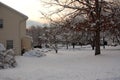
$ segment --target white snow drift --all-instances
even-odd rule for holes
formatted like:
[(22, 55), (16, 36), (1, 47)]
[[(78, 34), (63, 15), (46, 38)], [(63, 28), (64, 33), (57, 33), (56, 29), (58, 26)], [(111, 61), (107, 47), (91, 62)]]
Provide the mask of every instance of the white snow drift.
[(18, 63), (18, 65), (16, 68), (10, 69), (0, 70), (0, 80), (120, 80), (120, 46), (116, 47), (106, 47), (106, 49), (102, 49), (102, 54), (98, 56), (94, 56), (94, 51), (92, 50), (88, 47), (75, 47), (75, 49), (71, 49), (73, 48), (67, 50), (63, 49), (59, 50), (57, 54), (53, 51), (47, 53), (47, 56), (41, 58), (33, 57), (17, 56), (16, 59)]
[(46, 56), (46, 54), (44, 54), (50, 50), (44, 49), (35, 48), (35, 49), (28, 51), (23, 54), (23, 56), (35, 57), (39, 57)]

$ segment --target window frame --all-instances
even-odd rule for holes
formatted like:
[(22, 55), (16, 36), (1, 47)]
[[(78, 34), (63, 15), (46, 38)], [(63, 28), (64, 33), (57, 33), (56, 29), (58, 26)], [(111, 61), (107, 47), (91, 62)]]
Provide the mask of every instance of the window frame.
[(6, 40), (6, 49), (13, 49), (14, 45), (14, 44), (13, 40)]

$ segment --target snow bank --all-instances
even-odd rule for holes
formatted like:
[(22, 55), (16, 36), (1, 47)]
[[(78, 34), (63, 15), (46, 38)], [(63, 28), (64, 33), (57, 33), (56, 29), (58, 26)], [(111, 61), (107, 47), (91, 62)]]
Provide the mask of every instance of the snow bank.
[(43, 50), (36, 48), (34, 50), (30, 50), (30, 51), (24, 53), (23, 56), (35, 57), (39, 57), (46, 56), (46, 54), (45, 54), (47, 51), (43, 49)]

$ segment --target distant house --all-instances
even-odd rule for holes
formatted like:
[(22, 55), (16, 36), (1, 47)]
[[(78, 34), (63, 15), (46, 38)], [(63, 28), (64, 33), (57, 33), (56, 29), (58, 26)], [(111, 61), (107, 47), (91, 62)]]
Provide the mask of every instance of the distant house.
[[(16, 54), (16, 55), (20, 55), (22, 50), (25, 49), (26, 49), (27, 51), (28, 47), (25, 46), (25, 42), (29, 43), (27, 46), (29, 45), (30, 45), (31, 42), (30, 41), (30, 37), (27, 37), (26, 34), (26, 21), (28, 18), (28, 17), (21, 13), (6, 5), (0, 2), (0, 43), (2, 43), (6, 48), (7, 49), (14, 49)], [(29, 40), (27, 41), (23, 41), (26, 39), (24, 38), (29, 38)], [(29, 46), (29, 50), (31, 47)]]

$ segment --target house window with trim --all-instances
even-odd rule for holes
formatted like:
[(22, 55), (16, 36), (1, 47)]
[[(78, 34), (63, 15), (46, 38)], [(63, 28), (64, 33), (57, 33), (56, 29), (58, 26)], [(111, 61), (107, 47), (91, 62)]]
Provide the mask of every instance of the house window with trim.
[(9, 49), (13, 49), (13, 40), (7, 40), (6, 43), (7, 43), (7, 47), (5, 48)]
[(3, 19), (0, 19), (0, 28), (3, 28)]

